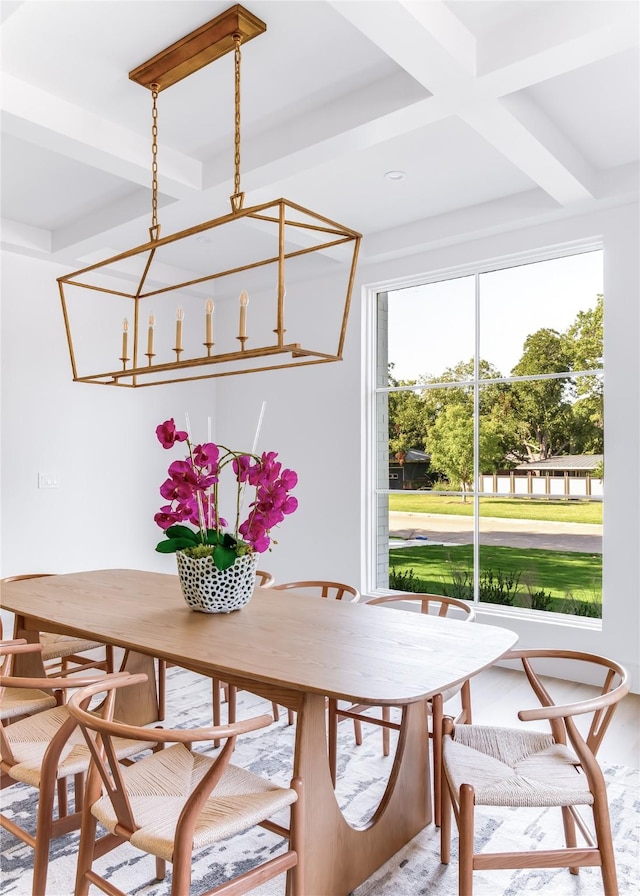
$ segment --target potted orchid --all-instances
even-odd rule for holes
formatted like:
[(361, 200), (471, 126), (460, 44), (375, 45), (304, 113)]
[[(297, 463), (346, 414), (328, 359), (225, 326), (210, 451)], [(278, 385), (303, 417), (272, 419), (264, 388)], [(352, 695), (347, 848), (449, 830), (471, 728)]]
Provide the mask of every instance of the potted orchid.
[[(271, 530), (297, 509), (298, 501), (290, 493), (297, 483), (297, 473), (282, 467), (275, 452), (256, 454), (232, 450), (212, 442), (193, 444), (187, 431), (177, 430), (173, 417), (156, 427), (157, 438), (165, 449), (171, 449), (178, 443), (185, 443), (187, 454), (186, 459), (173, 461), (168, 468), (169, 477), (161, 484), (160, 493), (167, 502), (153, 518), (166, 535), (158, 544), (156, 550), (162, 553), (176, 553), (179, 573), (187, 603), (193, 606), (187, 594), (188, 589), (195, 595), (195, 588), (185, 588), (206, 575), (209, 581), (206, 590), (214, 604), (220, 603), (216, 595), (227, 581), (232, 582), (234, 576), (221, 576), (227, 570), (238, 578), (238, 570), (247, 569), (245, 590), (251, 595), (258, 554), (268, 551), (273, 540)], [(235, 508), (232, 527), (220, 513), (218, 489), (221, 473), (226, 468), (233, 473), (236, 483)], [(246, 487), (253, 491), (246, 518), (241, 521)], [(205, 607), (210, 612), (221, 611)]]

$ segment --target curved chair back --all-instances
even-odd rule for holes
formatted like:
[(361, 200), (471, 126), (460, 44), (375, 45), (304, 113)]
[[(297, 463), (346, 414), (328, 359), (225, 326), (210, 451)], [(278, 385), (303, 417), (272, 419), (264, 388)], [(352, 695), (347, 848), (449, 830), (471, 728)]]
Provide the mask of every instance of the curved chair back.
[(256, 570), (255, 577), (255, 582), (256, 586), (268, 588), (274, 585), (275, 581), (274, 577), (271, 573), (264, 571), (260, 570)]
[(343, 600), (354, 603), (360, 600), (360, 592), (355, 587), (341, 583), (317, 580), (284, 583), (273, 586), (273, 590), (293, 590), (305, 592), (317, 596), (328, 599)]
[(461, 617), (466, 621), (474, 621), (475, 613), (472, 603), (455, 598), (433, 594), (408, 592), (379, 597), (366, 601), (367, 605), (384, 605), (397, 602), (421, 602), (421, 613), (441, 616)]

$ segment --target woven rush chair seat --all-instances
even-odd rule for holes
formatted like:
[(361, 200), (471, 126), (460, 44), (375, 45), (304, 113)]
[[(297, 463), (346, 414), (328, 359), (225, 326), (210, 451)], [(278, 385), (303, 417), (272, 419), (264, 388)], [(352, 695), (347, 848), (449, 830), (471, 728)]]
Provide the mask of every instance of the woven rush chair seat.
[(0, 703), (0, 720), (7, 720), (37, 713), (56, 706), (57, 702), (55, 697), (41, 690), (35, 689), (20, 688), (4, 694)]
[[(8, 776), (17, 781), (39, 788), (42, 780), (42, 766), (45, 755), (53, 739), (70, 719), (66, 704), (23, 719), (12, 724), (5, 729), (5, 736), (13, 754), (14, 762), (7, 770)], [(82, 733), (75, 726), (61, 748), (56, 769), (57, 780), (86, 773), (90, 759), (90, 753)], [(125, 759), (145, 749), (151, 749), (155, 742), (151, 741), (143, 744), (135, 740), (119, 739), (116, 743), (116, 754), (119, 759)]]
[[(459, 724), (449, 717), (443, 720), (441, 814), (441, 862), (450, 862), (451, 819), (452, 811), (459, 831), (458, 896), (473, 896), (473, 871), (524, 868), (568, 868), (572, 874), (578, 874), (580, 866), (600, 866), (604, 896), (619, 896), (606, 786), (596, 755), (616, 708), (629, 690), (628, 675), (624, 667), (604, 657), (572, 650), (541, 649), (514, 649), (503, 656), (507, 660), (519, 660), (539, 706), (518, 711), (520, 722), (546, 722), (546, 731)], [(515, 850), (491, 853), (474, 847), (475, 806), (491, 807), (536, 808), (558, 807), (562, 815), (565, 846), (555, 849)], [(556, 676), (570, 680), (592, 680), (596, 674), (602, 683), (598, 696), (566, 704), (553, 701), (553, 680), (544, 681), (535, 666), (550, 660), (556, 661)], [(590, 825), (579, 812), (578, 807), (590, 810)], [(586, 845), (578, 844), (578, 830)], [(581, 727), (576, 724), (575, 717), (581, 717)]]
[(518, 807), (545, 807), (593, 804), (594, 799), (575, 753), (564, 745), (555, 743), (551, 735), (519, 729), (498, 729), (476, 725), (456, 727), (455, 741), (446, 737), (443, 746), (444, 768), (453, 788), (458, 789), (471, 778), (474, 783), (475, 805)]
[[(184, 744), (175, 744), (167, 749), (151, 754), (123, 771), (123, 781), (138, 828), (129, 839), (130, 843), (143, 851), (172, 862), (177, 823), (187, 801), (216, 760), (203, 754), (191, 752)], [(201, 849), (246, 830), (291, 805), (297, 798), (295, 791), (279, 787), (249, 771), (229, 764), (211, 796), (204, 802), (195, 827), (192, 844), (194, 850)], [(93, 815), (110, 833), (116, 833), (118, 818), (108, 797), (103, 797), (90, 808)]]
[(40, 637), (40, 642), (43, 647), (42, 656), (45, 663), (51, 660), (61, 658), (67, 658), (76, 654), (104, 647), (103, 643), (73, 637), (69, 636), (43, 632)]

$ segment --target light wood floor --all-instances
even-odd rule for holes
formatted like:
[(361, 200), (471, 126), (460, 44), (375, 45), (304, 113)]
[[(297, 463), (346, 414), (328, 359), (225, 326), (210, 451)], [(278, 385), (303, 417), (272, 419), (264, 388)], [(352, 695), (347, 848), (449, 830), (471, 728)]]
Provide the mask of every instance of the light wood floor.
[[(508, 727), (517, 727), (521, 724), (517, 718), (518, 710), (538, 706), (524, 673), (500, 667), (492, 667), (473, 678), (471, 683), (473, 715), (473, 723), (497, 725)], [(620, 703), (598, 753), (598, 759), (605, 764), (623, 765), (634, 768), (640, 768), (640, 695), (628, 694)], [(597, 689), (588, 685), (554, 679), (549, 681), (550, 692), (568, 702), (585, 699), (598, 693)]]

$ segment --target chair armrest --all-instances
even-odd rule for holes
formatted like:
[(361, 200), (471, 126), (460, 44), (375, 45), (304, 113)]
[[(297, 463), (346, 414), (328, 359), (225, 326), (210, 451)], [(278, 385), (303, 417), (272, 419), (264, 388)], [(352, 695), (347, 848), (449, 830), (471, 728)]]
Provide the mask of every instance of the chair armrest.
[(590, 713), (614, 704), (624, 697), (629, 691), (629, 684), (623, 683), (609, 692), (597, 697), (575, 703), (536, 708), (528, 710), (522, 710), (518, 712), (518, 718), (522, 721), (533, 721), (545, 719), (554, 719)]

